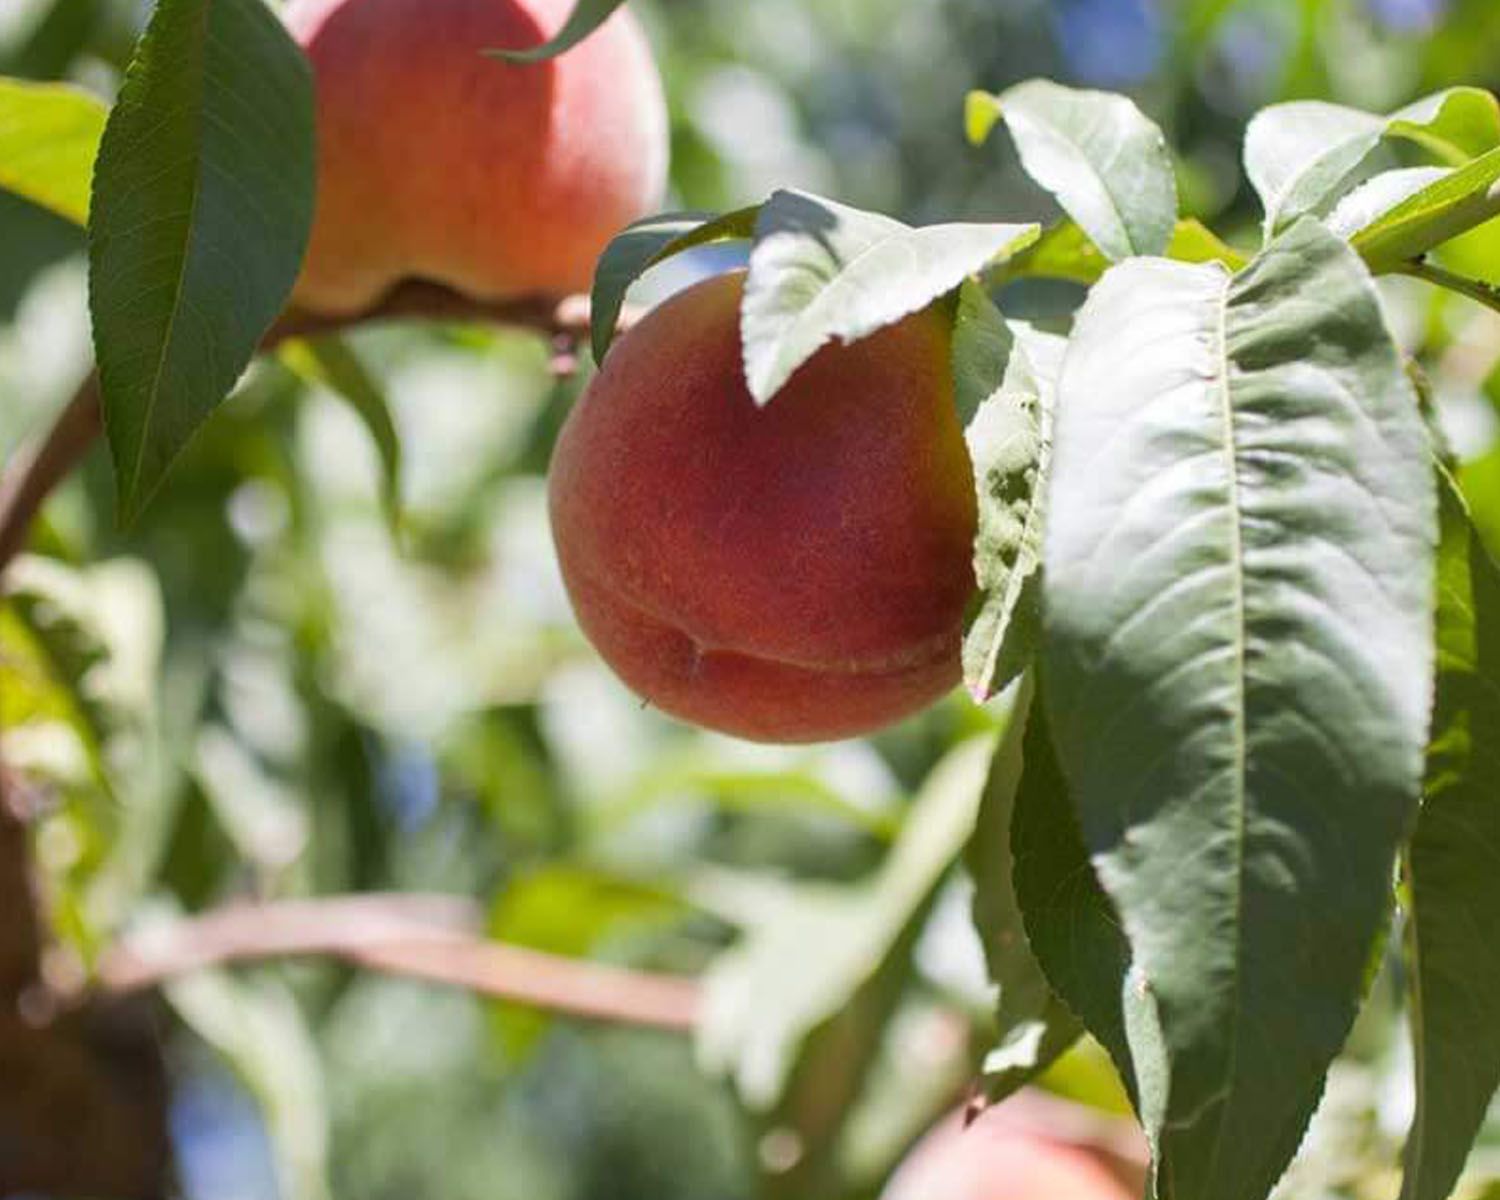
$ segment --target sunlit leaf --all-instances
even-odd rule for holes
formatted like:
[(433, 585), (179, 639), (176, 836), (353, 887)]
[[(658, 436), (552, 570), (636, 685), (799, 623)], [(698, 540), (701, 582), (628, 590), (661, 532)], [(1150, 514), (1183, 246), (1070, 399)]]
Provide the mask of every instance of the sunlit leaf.
[(1072, 89), (1041, 79), (1021, 83), (997, 95), (973, 91), (966, 101), (968, 137), (977, 144), (985, 140), (996, 122), (1003, 120), (1012, 133), (1024, 168), (1040, 184), (1054, 194), (1064, 210), (1080, 226), (1108, 260), (1117, 261), (1133, 255), (1162, 253), (1167, 248), (1177, 216), (1177, 194), (1171, 155), (1161, 130), (1126, 97), (1110, 93)]
[(963, 650), (964, 677), (971, 694), (982, 703), (1010, 684), (1031, 660), (1040, 637), (1039, 580), (1045, 487), (1050, 454), (1052, 397), (1065, 343), (1061, 338), (1018, 327), (1014, 334), (978, 284), (966, 284), (960, 294), (954, 337), (955, 372), (960, 397), (977, 390), (970, 377), (991, 381), (992, 393), (983, 397), (965, 433), (978, 488), (979, 516), (974, 565), (980, 600), (968, 623)]
[[(1360, 999), (1370, 948), (1385, 920), (1392, 866), (1419, 792), (1432, 675), (1430, 570), (1436, 542), (1436, 508), (1426, 429), (1367, 271), (1346, 244), (1311, 219), (1298, 224), (1242, 274), (1153, 260), (1121, 265), (1103, 279), (1079, 316), (1060, 382), (1044, 573), (1047, 693), (1053, 738), (1093, 861), (1128, 934), (1134, 967), (1151, 994), (1171, 1073), (1164, 1109), (1142, 1094), (1148, 1128), (1159, 1140), (1163, 1189), (1176, 1200), (1261, 1200), (1294, 1152)], [(1129, 1036), (1138, 1071), (1143, 1043), (1137, 1026)]]
[(107, 115), (106, 107), (89, 94), (71, 86), (0, 78), (0, 186), (77, 224), (87, 225), (94, 162)]
[(1483, 223), (1500, 212), (1500, 149), (1496, 149), (1431, 183), (1388, 210), (1354, 237), (1352, 243), (1375, 272), (1390, 269), (1405, 260), (1416, 259), (1454, 236)]
[(1416, 141), (1448, 166), (1460, 165), (1500, 145), (1500, 111), (1492, 94), (1477, 88), (1454, 88), (1425, 98), (1385, 116), (1320, 101), (1296, 101), (1270, 106), (1254, 116), (1246, 132), (1245, 171), (1263, 202), (1267, 237), (1281, 230), (1302, 214), (1324, 214), (1349, 176), (1387, 136)]
[(778, 191), (761, 208), (756, 223), (756, 239), (744, 292), (742, 324), (745, 371), (750, 392), (758, 403), (767, 403), (798, 367), (829, 341), (853, 342), (895, 322), (959, 287), (964, 279), (1028, 246), (1040, 232), (1036, 225), (951, 224), (914, 228), (884, 216), (855, 209), (800, 192)]

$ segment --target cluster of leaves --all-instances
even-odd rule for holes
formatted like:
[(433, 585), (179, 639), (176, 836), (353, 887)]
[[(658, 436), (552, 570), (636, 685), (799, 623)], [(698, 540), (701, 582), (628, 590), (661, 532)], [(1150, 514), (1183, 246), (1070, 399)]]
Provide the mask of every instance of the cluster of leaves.
[[(1500, 734), (1482, 648), (1496, 572), (1442, 463), (1374, 284), (1375, 273), (1404, 271), (1464, 285), (1427, 267), (1424, 256), (1500, 211), (1500, 108), (1489, 93), (1460, 87), (1382, 117), (1319, 102), (1278, 105), (1257, 116), (1246, 137), (1246, 172), (1265, 203), (1265, 247), (1243, 254), (1178, 214), (1172, 162), (1163, 134), (1126, 98), (1035, 81), (969, 99), (969, 135), (979, 143), (1004, 119), (1027, 169), (1068, 215), (1058, 226), (943, 225), (915, 228), (793, 191), (729, 215), (671, 214), (633, 226), (604, 255), (595, 288), (596, 312), (616, 313), (625, 287), (646, 268), (708, 240), (752, 239), (741, 325), (747, 385), (761, 404), (826, 341), (852, 341), (944, 297), (955, 306), (954, 372), (983, 505), (975, 568), (984, 593), (965, 646), (966, 680), (977, 699), (1021, 688), (974, 844), (981, 920), (1001, 994), (1001, 1048), (991, 1062), (996, 1095), (1016, 1087), (1087, 1029), (1112, 1051), (1148, 1133), (1157, 1196), (1259, 1198), (1269, 1193), (1299, 1145), (1388, 934), (1397, 860), (1403, 861), (1420, 1097), (1406, 1164), (1409, 1198), (1448, 1195), (1500, 1077), (1492, 1042), (1495, 959), (1478, 913), (1495, 911), (1500, 802), (1486, 756)], [(990, 289), (1026, 274), (1067, 278), (1093, 287), (1066, 339), (1004, 320)], [(1442, 166), (1374, 170), (1375, 151), (1392, 138), (1412, 142)], [(1449, 659), (1434, 676), (1434, 634)]]
[[(810, 1194), (839, 1141), (900, 992), (914, 941), (969, 828), (976, 912), (999, 993), (999, 1047), (988, 1064), (996, 1096), (1033, 1077), (1087, 1029), (1111, 1051), (1153, 1144), (1157, 1195), (1253, 1200), (1268, 1193), (1293, 1153), (1358, 1006), (1400, 895), (1419, 1066), (1417, 1117), (1405, 1164), (1409, 1200), (1449, 1193), (1500, 1073), (1495, 1004), (1500, 968), (1480, 917), (1500, 907), (1500, 807), (1493, 784), (1500, 706), (1492, 655), (1496, 570), (1423, 423), (1418, 395), (1371, 280), (1378, 273), (1440, 274), (1423, 257), (1500, 212), (1500, 111), (1488, 93), (1455, 88), (1386, 116), (1306, 102), (1267, 109), (1246, 136), (1246, 172), (1265, 206), (1265, 245), (1240, 251), (1179, 213), (1172, 159), (1162, 133), (1125, 98), (1034, 81), (969, 99), (968, 132), (979, 143), (1003, 120), (1026, 168), (1068, 214), (1061, 223), (911, 226), (798, 191), (726, 215), (672, 214), (632, 226), (600, 261), (594, 299), (596, 356), (602, 360), (627, 286), (647, 268), (717, 240), (751, 243), (743, 322), (746, 380), (760, 404), (828, 340), (852, 341), (936, 301), (954, 311), (953, 369), (982, 501), (975, 569), (983, 592), (965, 643), (966, 682), (981, 701), (1008, 692), (1005, 731), (963, 741), (930, 776), (879, 878), (857, 889), (775, 898), (739, 921), (747, 937), (714, 968), (700, 1054), (772, 1128), (795, 1131)], [(237, 380), (287, 300), (312, 209), (311, 95), (303, 61), (259, 0), (160, 0), (112, 111), (64, 86), (0, 84), (0, 185), (88, 228), (95, 345), (122, 515), (139, 512), (184, 444)], [(307, 1050), (293, 1009), (279, 992), (247, 1000), (204, 978), (173, 995), (186, 1017), (235, 1057), (291, 1127), (315, 1126), (263, 1069), (262, 1041)], [(46, 607), (86, 584), (19, 580), (23, 623), (7, 635), (62, 683), (98, 679), (98, 660)], [(335, 345), (297, 347), (287, 362), (352, 397), (378, 436), (393, 480), (396, 442), (376, 384)], [(1041, 276), (1094, 289), (1066, 337), (1004, 317), (1005, 285)], [(44, 730), (56, 706), (91, 763), (115, 732), (91, 696), (53, 692), (7, 726)], [(618, 5), (583, 3), (548, 54), (572, 45)], [(1427, 165), (1382, 170), (1391, 142), (1410, 143)], [(515, 910), (496, 927), (518, 937)]]

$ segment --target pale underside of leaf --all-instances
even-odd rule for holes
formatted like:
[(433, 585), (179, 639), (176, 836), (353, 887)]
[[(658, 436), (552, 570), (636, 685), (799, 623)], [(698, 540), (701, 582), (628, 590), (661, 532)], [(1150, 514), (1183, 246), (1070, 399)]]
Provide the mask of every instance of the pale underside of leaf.
[(913, 228), (881, 215), (867, 213), (802, 193), (782, 191), (775, 194), (760, 210), (742, 305), (743, 354), (747, 385), (756, 402), (766, 404), (801, 365), (829, 341), (853, 342), (922, 309), (991, 264), (1028, 246), (1040, 233), (1037, 225), (955, 224)]
[(1079, 316), (1060, 383), (1045, 567), (1048, 697), (1056, 743), (1094, 862), (1129, 936), (1134, 967), (1150, 992), (1171, 1081), (1144, 1114), (1159, 1140), (1162, 1191), (1178, 1200), (1260, 1200), (1294, 1151), (1357, 1006), (1370, 945), (1382, 927), (1390, 870), (1418, 791), (1431, 675), (1431, 601), (1426, 583), (1435, 537), (1427, 436), (1368, 274), (1348, 246), (1313, 221), (1302, 221), (1241, 275), (1158, 260), (1128, 263), (1106, 275)]

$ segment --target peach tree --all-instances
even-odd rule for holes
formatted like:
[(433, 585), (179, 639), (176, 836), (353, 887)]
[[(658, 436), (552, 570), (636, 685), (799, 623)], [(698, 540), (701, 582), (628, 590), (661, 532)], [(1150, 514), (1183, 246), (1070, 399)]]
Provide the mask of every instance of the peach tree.
[[(1035, 80), (967, 98), (968, 137), (978, 146), (1004, 128), (1029, 175), (1055, 198), (1063, 219), (916, 226), (793, 189), (732, 212), (644, 215), (600, 248), (587, 317), (562, 304), (573, 283), (523, 271), (517, 287), (466, 275), (479, 251), (459, 245), (452, 268), (383, 236), (356, 239), (339, 254), (380, 253), (379, 284), (356, 312), (317, 313), (293, 300), (320, 197), (314, 89), (307, 57), (260, 0), (160, 0), (112, 109), (66, 87), (0, 80), (0, 186), (88, 227), (96, 376), (35, 451), (8, 467), (0, 497), (0, 554), (13, 558), (42, 499), (101, 430), (109, 437), (122, 519), (137, 519), (186, 444), (258, 354), (280, 349), (356, 403), (395, 475), (401, 456), (388, 413), (337, 333), (373, 319), (477, 315), (569, 337), (586, 329), (605, 369), (628, 286), (659, 263), (714, 242), (744, 243), (749, 263), (734, 315), (746, 401), (769, 413), (805, 398), (789, 382), (832, 344), (855, 347), (925, 310), (946, 323), (946, 387), (968, 448), (962, 487), (974, 489), (973, 595), (949, 651), (972, 697), (1004, 715), (1001, 733), (955, 752), (916, 811), (920, 825), (865, 909), (829, 907), (818, 916), (833, 940), (901, 942), (931, 903), (938, 877), (964, 844), (999, 1014), (985, 1088), (998, 1102), (1088, 1032), (1112, 1055), (1152, 1148), (1150, 1191), (1162, 1200), (1261, 1200), (1295, 1154), (1389, 939), (1399, 935), (1417, 1064), (1415, 1116), (1403, 1165), (1403, 1200), (1437, 1200), (1452, 1193), (1500, 1072), (1500, 796), (1500, 575), (1475, 527), (1421, 373), (1393, 334), (1377, 279), (1407, 275), (1500, 309), (1496, 288), (1444, 265), (1444, 246), (1500, 214), (1500, 106), (1487, 91), (1456, 87), (1385, 115), (1309, 101), (1267, 107), (1247, 127), (1243, 163), (1265, 212), (1260, 244), (1239, 248), (1179, 212), (1172, 153), (1159, 129), (1128, 98)], [(545, 46), (473, 46), (475, 61), (498, 78), (582, 51), (620, 0), (585, 0)], [(882, 997), (834, 978), (824, 992), (771, 996), (808, 1062), (853, 995), (879, 1010)], [(1076, 315), (1047, 329), (1006, 317), (1005, 286), (1029, 278), (1066, 279), (1090, 289)], [(775, 1109), (789, 1085), (756, 1079), (730, 1012), (703, 1029), (704, 1054)], [(725, 967), (724, 981), (805, 969), (794, 951), (769, 938)], [(654, 179), (624, 179), (614, 227), (653, 203)], [(854, 612), (866, 598), (846, 572), (820, 584)], [(1421, 164), (1389, 168), (1380, 151), (1396, 142)]]

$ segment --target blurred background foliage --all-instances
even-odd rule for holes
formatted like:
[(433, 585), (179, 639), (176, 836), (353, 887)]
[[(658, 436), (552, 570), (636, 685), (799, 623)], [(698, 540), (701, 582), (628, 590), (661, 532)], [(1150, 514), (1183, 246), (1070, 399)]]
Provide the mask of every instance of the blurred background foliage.
[[(103, 453), (57, 495), (0, 611), (0, 711), (4, 756), (41, 797), (33, 838), (59, 943), (48, 970), (77, 973), (121, 931), (241, 898), (280, 899), (359, 891), (441, 892), (470, 900), (492, 936), (558, 953), (714, 978), (764, 1017), (806, 1027), (721, 1029), (712, 1054), (675, 1034), (584, 1025), (432, 988), (305, 962), (199, 976), (172, 986), (163, 1023), (180, 1194), (191, 1199), (449, 1196), (453, 1200), (731, 1200), (763, 1193), (829, 1200), (870, 1195), (914, 1133), (960, 1099), (984, 1049), (988, 1000), (962, 878), (926, 880), (899, 936), (869, 935), (865, 975), (822, 996), (798, 993), (800, 961), (879, 905), (880, 870), (934, 764), (997, 719), (958, 698), (876, 739), (808, 749), (754, 747), (683, 728), (643, 708), (600, 667), (573, 625), (551, 554), (543, 482), (553, 437), (583, 378), (554, 382), (545, 346), (529, 335), (477, 327), (363, 331), (348, 342), (392, 412), (402, 451), (398, 518), (383, 503), (381, 458), (366, 426), (295, 353), (259, 363), (188, 451), (147, 517), (129, 532), (115, 528)], [(1248, 245), (1256, 219), (1237, 156), (1245, 122), (1264, 103), (1310, 96), (1382, 110), (1449, 83), (1500, 87), (1500, 3), (1470, 0), (631, 0), (649, 27), (671, 95), (674, 207), (733, 208), (790, 184), (916, 221), (1050, 217), (1002, 137), (976, 152), (963, 141), (963, 95), (1035, 75), (1131, 92), (1176, 146), (1184, 208)], [(63, 223), (0, 193), (0, 454), (48, 423), (89, 367), (82, 239)], [(1300, 1199), (1390, 1196), (1411, 1101), (1396, 979), (1387, 971), (1340, 1067), (1287, 1193)], [(1465, 302), (1391, 284), (1391, 315), (1427, 370), (1486, 527), (1500, 547), (1500, 450), (1495, 447), (1500, 322)], [(5, 0), (0, 6), (0, 74), (72, 79), (110, 98), (147, 7), (143, 0)], [(1099, 1052), (1084, 1048), (1052, 1070), (1046, 1085), (1083, 1102), (1118, 1111), (1120, 1094)], [(1081, 299), (1077, 288), (1028, 283), (1003, 298), (1015, 315), (1063, 316)], [(1480, 230), (1455, 252), (1474, 274), (1500, 281), (1500, 231)], [(659, 271), (638, 293), (643, 302), (724, 261), (722, 250)], [(875, 1016), (833, 1039), (803, 1036), (854, 1002)], [(1500, 1175), (1500, 1121), (1474, 1160), (1475, 1192)], [(795, 1119), (858, 1093), (847, 1121)]]

